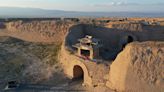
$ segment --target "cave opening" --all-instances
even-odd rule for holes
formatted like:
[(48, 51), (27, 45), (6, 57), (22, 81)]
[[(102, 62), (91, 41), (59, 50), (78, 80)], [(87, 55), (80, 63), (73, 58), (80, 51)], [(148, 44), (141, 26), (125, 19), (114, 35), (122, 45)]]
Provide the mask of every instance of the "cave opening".
[(130, 43), (134, 41), (133, 37), (132, 36), (128, 36), (127, 39), (127, 43)]
[(126, 45), (134, 41), (134, 38), (131, 36), (127, 36), (126, 38), (126, 42), (123, 44), (122, 45), (122, 46), (124, 49)]

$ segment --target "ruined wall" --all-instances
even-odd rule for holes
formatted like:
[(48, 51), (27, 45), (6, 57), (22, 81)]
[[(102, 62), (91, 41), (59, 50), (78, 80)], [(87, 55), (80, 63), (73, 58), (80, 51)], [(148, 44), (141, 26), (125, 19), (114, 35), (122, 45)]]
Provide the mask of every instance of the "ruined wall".
[(89, 72), (89, 71), (85, 64), (77, 59), (79, 58), (73, 55), (75, 54), (71, 54), (68, 50), (67, 52), (65, 45), (63, 44), (61, 48), (61, 50), (59, 56), (59, 60), (62, 65), (63, 71), (64, 69), (64, 72), (67, 76), (68, 77), (72, 79), (74, 78), (74, 76), (73, 72), (74, 66), (78, 66), (77, 65), (81, 67), (84, 73), (84, 81), (83, 79), (84, 84), (88, 85), (92, 85), (91, 75), (90, 77)]
[(163, 31), (164, 29), (163, 22), (159, 20), (153, 21), (153, 19), (149, 20), (145, 19), (141, 20), (143, 19), (139, 20), (135, 20), (121, 21), (110, 22), (105, 24), (105, 27), (119, 29), (119, 30), (128, 31), (128, 30), (133, 31)]
[(68, 77), (72, 79), (76, 77), (73, 73), (75, 72), (73, 71), (75, 66), (77, 66), (81, 67), (84, 73), (84, 78), (82, 79), (84, 84), (86, 85), (93, 86), (99, 86), (97, 85), (105, 86), (106, 82), (105, 76), (108, 74), (109, 69), (109, 65), (106, 65), (102, 63), (103, 64), (98, 64), (98, 63), (85, 60), (75, 55), (77, 54), (73, 53), (71, 53), (68, 49), (67, 51), (67, 46), (63, 45), (65, 44), (63, 43), (59, 56), (59, 59), (63, 67), (64, 72)]
[(117, 56), (117, 57), (115, 61), (112, 64), (110, 68), (109, 77), (109, 81), (107, 82), (107, 86), (111, 88), (119, 91), (134, 92), (162, 92), (164, 89), (163, 73), (164, 67), (164, 43), (162, 42), (152, 42), (136, 43), (138, 42), (130, 44)]
[(79, 24), (81, 25), (75, 25), (70, 28), (68, 33), (67, 34), (61, 49), (59, 57), (61, 63), (62, 63), (65, 74), (71, 78), (74, 78), (73, 74), (73, 70), (74, 66), (78, 65), (79, 66), (83, 69), (84, 73), (84, 84), (92, 86), (95, 85), (105, 85), (106, 81), (106, 79), (104, 78), (108, 73), (107, 71), (109, 70), (109, 66), (104, 64), (98, 64), (95, 62), (91, 62), (86, 60), (86, 61), (81, 58), (77, 56), (76, 57), (76, 52), (72, 52), (72, 45), (74, 45), (79, 41), (77, 40), (86, 36), (84, 35), (88, 35), (86, 34), (85, 33), (85, 25), (83, 24)]
[(139, 42), (146, 41), (164, 41), (164, 31), (125, 31), (117, 29), (102, 27), (104, 26), (98, 26), (90, 24), (78, 24), (80, 25), (75, 25), (70, 28), (67, 35), (66, 34), (66, 39), (65, 43), (66, 47), (68, 47), (72, 49), (72, 45), (75, 45), (78, 41), (78, 39), (82, 38), (86, 35), (90, 35), (93, 36), (93, 37), (101, 40), (103, 44), (103, 47), (100, 52), (105, 53), (107, 54), (101, 54), (103, 58), (112, 59), (114, 59), (117, 54), (118, 53), (124, 48), (123, 44), (127, 45), (126, 44), (128, 40), (127, 37), (130, 36), (133, 38), (133, 41), (141, 41)]
[(138, 41), (164, 41), (164, 31), (126, 31), (110, 28), (103, 27), (90, 25), (84, 25), (84, 34), (88, 35), (92, 35), (93, 37), (98, 38), (102, 40), (105, 46), (103, 47), (107, 47), (107, 48), (112, 51), (113, 49), (110, 48), (118, 49), (120, 47), (119, 44), (120, 46), (120, 41), (126, 36), (132, 36), (134, 38), (134, 42), (135, 40)]
[[(91, 85), (97, 85), (99, 84), (98, 81), (103, 81), (102, 84), (106, 82), (105, 81), (103, 77), (104, 76), (106, 76), (106, 73), (103, 71), (109, 70), (105, 67), (108, 67), (109, 69), (109, 66), (98, 65), (92, 62), (93, 63), (85, 63), (85, 61), (81, 62), (78, 57), (74, 56), (74, 53), (73, 53), (66, 49), (71, 46), (78, 42), (78, 40), (86, 35), (90, 35), (103, 41), (104, 47), (110, 50), (108, 53), (115, 53), (120, 47), (120, 41), (127, 40), (123, 38), (130, 35), (134, 38), (134, 41), (163, 41), (164, 39), (164, 35), (162, 31), (152, 32), (146, 31), (140, 32), (124, 31), (120, 31), (116, 29), (112, 29), (98, 26), (92, 25), (87, 25), (81, 24), (79, 25), (75, 25), (69, 29), (70, 31), (68, 33), (64, 42), (63, 48), (61, 52), (62, 53), (60, 59), (62, 60), (59, 60), (63, 63), (64, 69), (69, 76), (73, 76), (72, 72), (73, 68), (70, 68), (77, 64), (78, 65), (84, 65), (86, 68), (84, 72), (87, 72), (87, 76), (89, 77), (85, 77), (84, 81), (88, 79), (92, 81), (88, 83)], [(138, 84), (144, 82), (142, 81), (135, 85), (132, 83), (136, 83), (135, 81), (141, 79), (137, 79), (136, 76), (133, 77), (133, 71), (129, 71), (129, 70), (133, 70), (133, 66), (130, 67), (129, 61), (130, 62), (131, 62), (134, 54), (138, 55), (140, 54), (140, 50), (145, 56), (147, 52), (148, 51), (144, 51), (145, 48), (140, 48), (142, 47), (151, 46), (151, 44), (146, 44), (145, 42), (145, 46), (141, 45), (140, 47), (140, 45), (137, 47), (142, 49), (140, 49), (134, 50), (133, 46), (130, 45), (130, 48), (127, 50), (126, 51), (127, 47), (126, 47), (125, 51), (121, 52), (121, 57), (119, 53), (119, 55), (111, 66), (110, 69), (111, 69), (108, 85), (110, 87), (116, 87), (117, 90), (126, 90), (124, 89), (135, 91), (138, 89), (140, 89), (141, 85), (140, 87)], [(146, 83), (142, 83), (144, 84), (142, 85), (148, 85), (147, 87), (145, 86), (145, 89), (141, 90), (141, 91), (145, 90), (147, 91), (149, 89), (149, 85)], [(139, 86), (137, 87), (139, 88), (133, 89), (136, 85), (137, 85)], [(156, 45), (152, 45), (152, 48), (155, 48)], [(97, 74), (99, 70), (101, 70), (100, 74)], [(143, 72), (149, 71), (149, 69), (148, 69)], [(115, 62), (119, 64), (117, 64), (115, 66)], [(143, 58), (147, 58), (145, 57), (140, 57)], [(132, 77), (129, 78), (129, 76), (132, 76)], [(133, 79), (135, 80), (133, 82), (132, 78)], [(127, 57), (125, 58), (121, 58), (123, 57)], [(133, 88), (131, 89), (127, 89), (129, 88)], [(159, 88), (155, 88), (153, 89), (157, 89)], [(121, 69), (119, 68), (120, 66), (121, 68)], [(102, 75), (104, 75), (103, 76), (99, 76)], [(139, 52), (134, 52), (137, 51)], [(146, 59), (141, 59), (144, 60)], [(126, 61), (128, 62), (123, 62)], [(123, 56), (122, 55), (123, 52)]]
[(29, 41), (44, 42), (61, 42), (59, 43), (63, 42), (65, 35), (69, 29), (73, 24), (73, 22), (65, 22), (61, 21), (47, 20), (48, 21), (44, 20), (46, 21), (19, 21), (7, 22), (6, 25), (6, 31), (3, 33), (7, 33), (5, 34), (11, 36), (18, 38)]
[(114, 23), (110, 23), (105, 26), (109, 26), (109, 27), (121, 30), (125, 30), (138, 31), (143, 31), (144, 29), (143, 30), (143, 25), (139, 23), (129, 23), (131, 22), (123, 23), (116, 22)]
[[(61, 21), (47, 20), (39, 21), (33, 20), (35, 21), (30, 20), (32, 21), (18, 21), (8, 22), (5, 24), (6, 28), (6, 30), (4, 33), (3, 31), (3, 35), (11, 36), (25, 40), (29, 41), (44, 42), (63, 42), (64, 39), (66, 34), (70, 31), (70, 33), (71, 35), (67, 38), (74, 39), (85, 37), (83, 36), (87, 34), (90, 35), (92, 35), (103, 40), (105, 44), (105, 47), (109, 47), (107, 48), (112, 51), (114, 49), (109, 49), (112, 48), (117, 49), (119, 46), (120, 39), (122, 39), (122, 37), (128, 34), (131, 34), (135, 36), (139, 41), (154, 40), (159, 40), (164, 39), (164, 31), (155, 31), (154, 28), (154, 26), (149, 29), (153, 29), (154, 31), (146, 31), (140, 30), (141, 26), (140, 28), (141, 25), (137, 24), (131, 24), (123, 23), (119, 24), (118, 28), (108, 28), (107, 26), (99, 25), (93, 23), (89, 24), (83, 24), (67, 21)], [(70, 43), (73, 44), (77, 42), (76, 40), (68, 40), (71, 41), (66, 44)], [(2, 32), (1, 31), (0, 36), (2, 33)], [(129, 30), (131, 31), (126, 31)], [(138, 31), (133, 31), (136, 30)]]

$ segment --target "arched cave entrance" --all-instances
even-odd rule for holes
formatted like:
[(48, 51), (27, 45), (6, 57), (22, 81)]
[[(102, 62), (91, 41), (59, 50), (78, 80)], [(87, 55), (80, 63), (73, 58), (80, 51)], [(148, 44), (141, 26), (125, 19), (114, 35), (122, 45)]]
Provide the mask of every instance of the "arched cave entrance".
[(82, 66), (76, 65), (75, 65), (73, 69), (73, 80), (82, 80), (83, 82), (84, 78), (84, 72), (82, 68), (80, 67)]
[(122, 43), (122, 48), (125, 48), (126, 45), (134, 41), (134, 38), (132, 36), (128, 35), (128, 37), (127, 35), (125, 40), (127, 41), (123, 44)]

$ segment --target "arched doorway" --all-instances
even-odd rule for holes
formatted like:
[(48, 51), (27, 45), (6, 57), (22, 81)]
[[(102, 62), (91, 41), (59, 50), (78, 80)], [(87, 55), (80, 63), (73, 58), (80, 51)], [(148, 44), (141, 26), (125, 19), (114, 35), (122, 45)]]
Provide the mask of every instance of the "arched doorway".
[(75, 65), (73, 69), (73, 79), (76, 80), (84, 80), (84, 72), (82, 68), (78, 65)]

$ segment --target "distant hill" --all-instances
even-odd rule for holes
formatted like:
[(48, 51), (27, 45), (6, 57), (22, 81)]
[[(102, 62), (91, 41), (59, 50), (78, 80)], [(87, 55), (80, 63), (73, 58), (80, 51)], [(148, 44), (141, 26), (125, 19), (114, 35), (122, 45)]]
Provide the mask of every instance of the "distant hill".
[(46, 17), (164, 17), (164, 12), (160, 13), (162, 12), (82, 12), (70, 11), (54, 10), (48, 10), (36, 8), (27, 8), (11, 7), (0, 7), (0, 18), (10, 18), (8, 17), (17, 18), (22, 18), (26, 17), (26, 18), (43, 17), (43, 18)]

